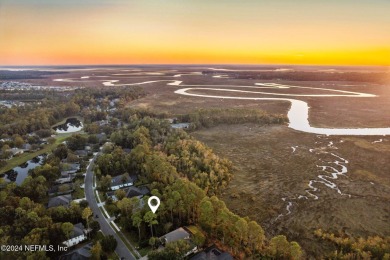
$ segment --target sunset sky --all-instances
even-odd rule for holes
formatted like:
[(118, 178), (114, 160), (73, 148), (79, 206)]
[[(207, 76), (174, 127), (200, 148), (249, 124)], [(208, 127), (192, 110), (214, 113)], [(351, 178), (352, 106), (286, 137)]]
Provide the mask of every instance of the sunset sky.
[(384, 0), (239, 0), (106, 0), (0, 0), (0, 65), (121, 64), (273, 64), (390, 65), (390, 0)]

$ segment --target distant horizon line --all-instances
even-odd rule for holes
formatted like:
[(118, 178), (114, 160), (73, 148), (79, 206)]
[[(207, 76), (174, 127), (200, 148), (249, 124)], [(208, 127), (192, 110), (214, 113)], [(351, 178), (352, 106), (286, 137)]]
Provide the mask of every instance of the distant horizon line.
[(162, 63), (157, 64), (151, 63), (141, 63), (137, 64), (58, 64), (54, 65), (54, 64), (50, 65), (46, 64), (47, 65), (4, 65), (0, 64), (0, 68), (29, 67), (38, 67), (36, 68), (43, 67), (83, 67), (87, 66), (92, 67), (100, 67), (109, 66), (113, 67), (118, 66), (116, 67), (125, 66), (246, 66), (250, 67), (261, 66), (287, 66), (302, 67), (306, 66), (315, 67), (390, 67), (390, 63), (389, 65), (347, 65), (349, 64), (344, 65), (320, 64), (271, 64), (263, 63), (265, 64), (260, 64), (228, 63), (204, 63), (206, 64), (198, 63), (176, 63), (178, 64)]

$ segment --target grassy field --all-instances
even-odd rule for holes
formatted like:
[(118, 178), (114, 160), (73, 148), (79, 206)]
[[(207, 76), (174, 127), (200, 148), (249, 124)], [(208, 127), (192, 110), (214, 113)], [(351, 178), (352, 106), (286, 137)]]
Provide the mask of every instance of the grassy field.
[[(268, 236), (283, 234), (299, 242), (310, 255), (318, 257), (334, 249), (323, 242), (317, 241), (313, 235), (314, 230), (319, 228), (332, 231), (343, 231), (354, 236), (383, 235), (390, 235), (390, 183), (389, 175), (390, 147), (390, 138), (377, 137), (334, 137), (320, 136), (298, 132), (283, 126), (260, 127), (252, 124), (243, 125), (223, 125), (191, 133), (197, 138), (213, 148), (216, 153), (231, 160), (234, 165), (234, 178), (221, 197), (232, 211), (242, 216), (247, 216), (258, 221), (265, 229)], [(319, 183), (314, 185), (319, 190), (313, 193), (320, 198), (316, 201), (306, 193), (310, 180), (320, 180), (317, 175), (325, 173), (316, 165), (328, 165), (339, 169), (341, 168), (333, 163), (336, 159), (330, 152), (348, 160), (346, 174), (333, 181), (342, 192), (352, 196), (341, 195), (335, 190)], [(293, 202), (288, 215), (287, 204)], [(297, 199), (300, 195), (309, 197)], [(284, 214), (279, 219), (279, 214)], [(382, 142), (376, 142), (381, 138)]]

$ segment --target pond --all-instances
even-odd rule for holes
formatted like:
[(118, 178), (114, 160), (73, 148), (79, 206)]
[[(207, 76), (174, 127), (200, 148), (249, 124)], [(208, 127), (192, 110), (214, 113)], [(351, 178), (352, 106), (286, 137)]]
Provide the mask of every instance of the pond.
[(16, 182), (17, 185), (21, 185), (21, 184), (28, 175), (28, 171), (35, 168), (43, 163), (43, 161), (46, 156), (45, 154), (36, 157), (6, 172), (5, 173), (5, 179), (12, 182)]
[(65, 123), (55, 126), (53, 128), (56, 132), (57, 133), (70, 133), (80, 131), (83, 127), (83, 125), (81, 121), (76, 118), (68, 118)]

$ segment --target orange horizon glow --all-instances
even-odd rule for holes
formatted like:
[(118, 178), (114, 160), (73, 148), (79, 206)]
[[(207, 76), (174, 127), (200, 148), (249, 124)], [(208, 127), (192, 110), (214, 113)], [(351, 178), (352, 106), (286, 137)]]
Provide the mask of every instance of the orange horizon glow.
[(382, 0), (366, 1), (315, 1), (315, 3), (303, 0), (292, 1), (282, 0), (276, 2), (247, 0), (239, 4), (232, 0), (222, 0), (218, 3), (201, 0), (194, 2), (188, 2), (175, 0), (164, 2), (153, 0), (147, 2), (88, 0), (83, 4), (70, 0), (66, 3), (46, 0), (5, 0), (0, 3), (0, 66), (47, 65), (154, 64), (264, 64), (329, 65), (367, 65), (390, 66), (390, 18), (385, 10), (390, 10), (390, 3)]

